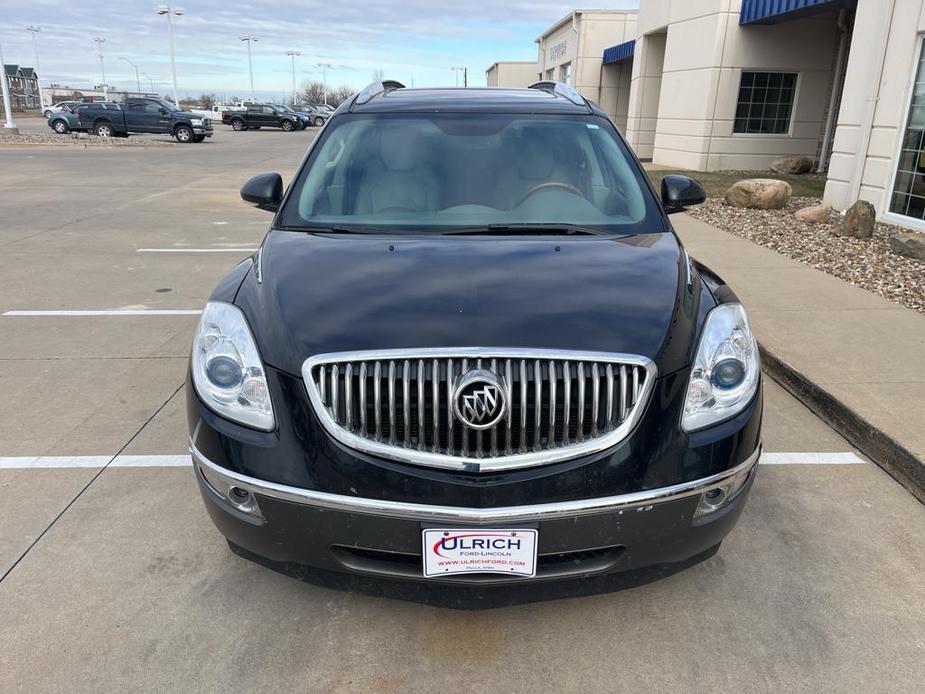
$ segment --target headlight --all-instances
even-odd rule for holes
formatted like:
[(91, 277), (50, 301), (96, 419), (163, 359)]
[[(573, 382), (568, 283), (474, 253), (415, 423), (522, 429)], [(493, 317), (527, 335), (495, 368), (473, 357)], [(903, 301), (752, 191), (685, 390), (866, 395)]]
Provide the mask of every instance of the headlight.
[(718, 305), (707, 316), (692, 368), (682, 418), (682, 428), (686, 431), (692, 431), (712, 425), (735, 415), (749, 403), (756, 392), (759, 380), (760, 364), (757, 342), (751, 333), (744, 307), (737, 303)]
[(222, 302), (209, 302), (203, 311), (193, 343), (191, 364), (194, 384), (197, 393), (210, 408), (227, 418), (258, 429), (269, 431), (276, 426), (265, 372), (256, 345), (243, 313), (235, 306)]
[(195, 126), (199, 126), (202, 125), (203, 121), (201, 118), (192, 118), (191, 120), (191, 124)]

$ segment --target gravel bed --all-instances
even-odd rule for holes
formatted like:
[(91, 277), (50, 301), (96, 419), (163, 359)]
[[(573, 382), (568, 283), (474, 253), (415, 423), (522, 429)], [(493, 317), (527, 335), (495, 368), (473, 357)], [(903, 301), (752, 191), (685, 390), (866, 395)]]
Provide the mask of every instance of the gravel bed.
[(728, 207), (722, 199), (708, 199), (704, 204), (689, 210), (691, 216), (740, 237), (769, 248), (920, 313), (925, 315), (925, 262), (897, 255), (889, 248), (889, 238), (897, 232), (906, 230), (893, 225), (878, 223), (872, 238), (863, 240), (840, 235), (842, 215), (836, 211), (831, 214), (828, 222), (812, 224), (794, 219), (794, 212), (804, 207), (822, 203), (819, 198), (792, 198), (787, 208), (776, 210), (759, 210)]
[(84, 133), (77, 133), (59, 134), (51, 132), (45, 134), (20, 134), (15, 136), (0, 134), (0, 145), (7, 144), (79, 146), (83, 147), (92, 146), (139, 146), (168, 145), (173, 144), (173, 140), (166, 137), (156, 138), (133, 135), (126, 138), (118, 137), (104, 138)]

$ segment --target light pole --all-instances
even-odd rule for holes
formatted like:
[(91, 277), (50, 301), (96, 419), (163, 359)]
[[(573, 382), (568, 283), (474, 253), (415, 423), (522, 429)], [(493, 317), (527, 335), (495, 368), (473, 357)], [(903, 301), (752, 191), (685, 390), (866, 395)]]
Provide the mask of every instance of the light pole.
[(150, 84), (150, 91), (153, 95), (155, 93), (154, 82), (153, 78), (152, 78), (146, 73), (142, 72), (141, 74), (143, 75), (149, 80)]
[(455, 86), (458, 87), (459, 85), (459, 74), (466, 69), (463, 67), (451, 67), (451, 69), (454, 73), (455, 79)]
[(239, 36), (239, 40), (247, 43), (248, 53), (248, 59), (250, 82), (250, 91), (251, 101), (255, 101), (252, 61), (252, 57), (251, 44), (259, 40), (257, 37), (251, 34)]
[(36, 68), (36, 83), (39, 94), (40, 106), (41, 109), (44, 113), (45, 107), (44, 97), (41, 90), (41, 79), (42, 73), (40, 68), (38, 55), (36, 33), (40, 31), (40, 27), (33, 25), (28, 25), (24, 29), (32, 34), (32, 35)]
[(0, 87), (2, 87), (2, 99), (6, 118), (3, 130), (5, 134), (18, 135), (18, 129), (13, 119), (11, 101), (8, 81), (5, 68), (5, 64), (2, 55), (2, 46), (0, 46)]
[(323, 99), (324, 105), (327, 105), (327, 94), (326, 73), (326, 69), (334, 67), (332, 64), (326, 63), (319, 63), (316, 65), (322, 69), (323, 79)]
[(182, 16), (185, 11), (181, 8), (176, 8), (166, 5), (158, 5), (155, 9), (157, 15), (166, 15), (167, 19), (169, 39), (170, 57), (172, 76), (172, 82), (174, 102), (178, 109), (179, 105), (174, 48), (174, 42), (172, 24), (172, 16)]
[(301, 52), (296, 50), (288, 50), (285, 54), (291, 58), (292, 82), (292, 99), (291, 104), (295, 105), (296, 101), (296, 87), (295, 64), (295, 57), (301, 56)]
[(131, 65), (135, 69), (136, 77), (136, 83), (139, 94), (141, 93), (140, 79), (139, 74), (139, 70), (138, 65), (124, 57), (119, 57), (119, 59), (124, 61)]
[(98, 55), (100, 63), (102, 82), (102, 86), (104, 94), (104, 99), (108, 101), (108, 87), (106, 80), (103, 55), (102, 50), (102, 45), (106, 39), (102, 37), (98, 36), (92, 39), (98, 46)]

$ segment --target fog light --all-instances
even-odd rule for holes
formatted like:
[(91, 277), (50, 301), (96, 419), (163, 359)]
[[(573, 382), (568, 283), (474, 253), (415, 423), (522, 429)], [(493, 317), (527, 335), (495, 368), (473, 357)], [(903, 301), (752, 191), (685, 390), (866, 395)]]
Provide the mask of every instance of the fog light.
[(708, 490), (701, 495), (700, 500), (694, 514), (694, 520), (712, 514), (724, 508), (737, 497), (738, 493), (743, 489), (750, 477), (753, 468), (725, 481), (722, 485)]
[(232, 486), (228, 491), (228, 497), (234, 504), (244, 504), (250, 501), (252, 497), (249, 491), (241, 488)]

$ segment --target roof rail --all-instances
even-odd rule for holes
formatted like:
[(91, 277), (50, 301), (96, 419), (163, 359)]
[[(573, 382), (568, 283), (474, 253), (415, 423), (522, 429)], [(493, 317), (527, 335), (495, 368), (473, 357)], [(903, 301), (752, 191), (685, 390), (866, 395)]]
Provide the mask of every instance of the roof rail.
[(548, 80), (539, 81), (529, 85), (528, 89), (536, 89), (564, 97), (576, 105), (584, 106), (588, 106), (587, 100), (578, 92), (573, 88), (565, 83)]
[(394, 80), (384, 80), (371, 83), (358, 93), (350, 107), (357, 104), (364, 104), (368, 102), (376, 96), (380, 94), (387, 93), (393, 90), (405, 88), (403, 84)]

